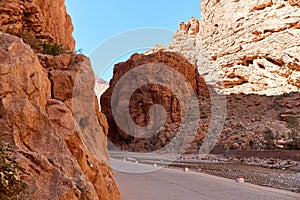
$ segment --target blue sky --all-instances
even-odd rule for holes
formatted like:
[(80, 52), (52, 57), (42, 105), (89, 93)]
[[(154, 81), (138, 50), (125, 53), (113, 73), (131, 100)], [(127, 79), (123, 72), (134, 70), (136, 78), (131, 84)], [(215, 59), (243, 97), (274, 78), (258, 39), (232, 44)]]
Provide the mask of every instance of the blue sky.
[[(109, 39), (119, 34), (135, 29), (139, 29), (149, 27), (154, 27), (166, 29), (173, 31), (177, 30), (179, 22), (189, 20), (192, 15), (200, 19), (200, 1), (198, 0), (175, 1), (165, 0), (154, 0), (150, 1), (136, 0), (128, 0), (124, 1), (120, 0), (109, 0), (105, 1), (101, 0), (79, 1), (71, 0), (66, 0), (67, 9), (72, 18), (73, 24), (75, 28), (73, 34), (76, 41), (76, 50), (83, 49), (83, 53), (88, 56), (94, 51), (96, 47), (102, 44)], [(125, 59), (129, 56), (123, 55), (117, 57), (111, 64)], [(153, 45), (161, 42), (160, 38), (157, 41), (153, 40)], [(111, 75), (111, 71), (105, 78), (107, 80)], [(99, 75), (99, 71), (95, 70), (96, 74)], [(113, 51), (113, 49), (107, 49), (107, 51)], [(173, 38), (170, 36), (169, 41)]]

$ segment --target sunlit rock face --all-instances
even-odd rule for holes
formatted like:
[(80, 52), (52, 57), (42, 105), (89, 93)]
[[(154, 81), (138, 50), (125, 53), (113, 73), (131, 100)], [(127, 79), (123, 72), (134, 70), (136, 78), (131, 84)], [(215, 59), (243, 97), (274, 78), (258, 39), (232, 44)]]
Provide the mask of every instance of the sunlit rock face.
[(27, 35), (29, 34), (42, 40), (46, 40), (50, 43), (62, 44), (64, 48), (73, 51), (75, 46), (75, 41), (72, 36), (73, 28), (72, 22), (70, 16), (66, 13), (65, 0), (57, 0), (53, 1), (41, 0), (31, 0), (33, 1), (25, 0), (0, 0), (0, 23), (1, 31), (16, 34), (22, 33)]
[(0, 136), (2, 141), (10, 143), (15, 151), (14, 157), (21, 167), (25, 169), (24, 181), (27, 185), (26, 190), (18, 198), (23, 199), (89, 199), (93, 200), (104, 199), (120, 199), (119, 192), (109, 165), (109, 160), (106, 137), (107, 133), (106, 120), (99, 111), (98, 102), (93, 89), (95, 82), (94, 75), (88, 58), (82, 55), (70, 54), (63, 54), (58, 56), (35, 54), (33, 50), (19, 38), (0, 32), (0, 127)]
[[(300, 38), (300, 10), (298, 1), (271, 0), (245, 1), (213, 0), (203, 0), (201, 3), (201, 19), (199, 23), (199, 31), (196, 36), (189, 31), (190, 22), (180, 24), (180, 29), (174, 35), (173, 43), (166, 47), (156, 47), (147, 53), (155, 52), (160, 49), (179, 53), (185, 56), (189, 61), (197, 66), (200, 72), (205, 75), (209, 71), (218, 71), (223, 82), (224, 88), (219, 92), (224, 94), (235, 93), (275, 95), (279, 95), (288, 92), (299, 91), (300, 65), (299, 59), (300, 45), (299, 36)], [(207, 55), (211, 62), (207, 62), (203, 57), (203, 53)], [(193, 17), (190, 21), (194, 21)]]

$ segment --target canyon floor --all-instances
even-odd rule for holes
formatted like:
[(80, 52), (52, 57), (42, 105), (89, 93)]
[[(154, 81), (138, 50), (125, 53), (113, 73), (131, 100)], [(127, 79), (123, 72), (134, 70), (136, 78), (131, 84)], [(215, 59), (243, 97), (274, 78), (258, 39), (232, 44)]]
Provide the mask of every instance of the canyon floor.
[[(191, 175), (183, 171), (187, 168), (190, 173), (195, 174), (199, 174), (199, 176), (211, 175), (226, 178), (226, 180), (233, 184), (236, 180), (236, 176), (243, 176), (246, 183), (252, 184), (265, 187), (292, 192), (300, 198), (300, 162), (288, 160), (251, 158), (245, 159), (229, 159), (225, 158), (221, 155), (216, 155), (210, 154), (204, 157), (199, 158), (194, 155), (189, 155), (181, 157), (177, 160), (174, 156), (158, 155), (151, 155), (128, 153), (111, 152), (112, 160), (112, 168), (116, 171), (117, 179), (121, 176), (123, 180), (118, 181), (122, 192), (122, 181), (125, 180), (130, 184), (137, 184), (133, 177), (140, 176), (148, 180), (149, 173), (162, 173), (166, 170), (177, 170), (186, 173), (187, 177)], [(193, 181), (192, 181), (187, 185), (194, 185)], [(145, 190), (148, 190), (148, 186), (144, 185)], [(251, 192), (244, 191), (245, 193), (256, 194)], [(198, 190), (207, 190), (205, 188), (201, 188)], [(232, 192), (235, 190), (226, 188)], [(157, 175), (158, 178), (164, 175)], [(162, 179), (162, 183), (166, 180)], [(148, 184), (147, 180), (144, 184)], [(251, 161), (256, 159), (256, 162)], [(268, 199), (273, 196), (268, 196)], [(139, 164), (144, 167), (141, 168)], [(232, 195), (236, 194), (234, 191)], [(197, 182), (198, 180), (193, 180)]]
[[(182, 170), (166, 168), (162, 168), (151, 172), (143, 173), (135, 173), (121, 172), (116, 169), (114, 171), (121, 193), (122, 200), (129, 200), (141, 199), (146, 200), (151, 199), (164, 200), (166, 199), (173, 200), (190, 199), (188, 200), (199, 199), (273, 199), (299, 199), (300, 194), (293, 192), (255, 185), (247, 182), (247, 178), (245, 183), (238, 183), (234, 180), (210, 175), (200, 172), (190, 170), (186, 172)], [(142, 164), (138, 164), (131, 162), (112, 159), (112, 167), (120, 167), (134, 170), (141, 169), (145, 169), (149, 170), (152, 168), (148, 165)]]

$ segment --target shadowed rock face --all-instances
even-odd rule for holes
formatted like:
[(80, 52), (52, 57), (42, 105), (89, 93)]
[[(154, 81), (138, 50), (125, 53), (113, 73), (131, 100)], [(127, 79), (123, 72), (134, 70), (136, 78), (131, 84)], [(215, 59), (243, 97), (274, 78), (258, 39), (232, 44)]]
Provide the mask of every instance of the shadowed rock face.
[(0, 25), (1, 29), (0, 31), (5, 32), (7, 31), (17, 33), (25, 31), (40, 39), (45, 39), (52, 43), (62, 44), (66, 48), (73, 52), (75, 45), (75, 41), (72, 35), (73, 27), (71, 19), (69, 15), (67, 14), (65, 5), (64, 4), (64, 0), (47, 1), (47, 0), (0, 0)]
[(26, 171), (24, 180), (28, 185), (25, 192), (21, 194), (20, 199), (89, 199), (93, 200), (104, 199), (119, 199), (119, 192), (110, 169), (108, 153), (106, 147), (106, 137), (102, 126), (104, 118), (100, 117), (98, 103), (94, 93), (94, 76), (88, 58), (81, 55), (65, 54), (59, 56), (41, 55), (37, 56), (29, 46), (23, 43), (21, 39), (0, 32), (0, 135), (1, 139), (11, 144), (16, 152), (14, 156), (16, 160)]
[[(108, 137), (115, 145), (122, 149), (126, 149), (132, 151), (144, 152), (158, 150), (162, 148), (168, 144), (176, 134), (181, 122), (183, 102), (179, 102), (176, 96), (179, 91), (181, 86), (187, 83), (190, 84), (194, 93), (199, 99), (199, 105), (205, 105), (206, 107), (201, 107), (201, 114), (207, 118), (202, 120), (200, 126), (201, 128), (205, 123), (209, 115), (209, 92), (204, 80), (198, 73), (197, 69), (184, 58), (178, 54), (167, 52), (158, 52), (150, 55), (145, 55), (135, 54), (127, 61), (116, 65), (114, 69), (114, 75), (110, 83), (110, 88), (101, 96), (101, 105), (104, 113), (107, 117), (109, 126), (109, 132)], [(183, 76), (186, 82), (174, 82), (175, 78), (168, 74), (159, 74), (171, 84), (175, 85), (178, 90), (172, 91), (168, 88), (164, 86), (156, 84), (151, 84), (144, 85), (135, 90), (130, 97), (129, 102), (129, 109), (130, 115), (135, 124), (142, 127), (148, 125), (150, 121), (149, 111), (150, 107), (156, 104), (162, 105), (166, 111), (166, 121), (164, 127), (156, 134), (148, 138), (140, 138), (130, 135), (134, 130), (128, 134), (121, 130), (116, 123), (113, 116), (111, 103), (113, 91), (119, 98), (119, 102), (117, 102), (116, 107), (125, 103), (122, 99), (123, 93), (116, 89), (115, 88), (119, 80), (131, 70), (143, 65), (146, 64), (149, 66), (149, 72), (145, 71), (143, 73), (143, 79), (151, 79), (150, 71), (158, 67), (157, 64), (162, 64), (175, 70)], [(205, 129), (199, 128), (198, 141), (205, 136)], [(131, 81), (137, 80), (141, 77), (130, 77)], [(123, 88), (125, 92), (131, 89)], [(132, 84), (138, 84), (138, 82)], [(126, 87), (124, 83), (123, 87)]]

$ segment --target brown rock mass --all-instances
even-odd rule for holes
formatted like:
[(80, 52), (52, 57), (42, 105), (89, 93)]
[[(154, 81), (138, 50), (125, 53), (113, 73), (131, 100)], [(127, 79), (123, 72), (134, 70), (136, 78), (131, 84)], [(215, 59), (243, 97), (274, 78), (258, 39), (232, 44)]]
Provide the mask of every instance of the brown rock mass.
[[(158, 66), (154, 64), (163, 64), (174, 69), (185, 77), (186, 81), (190, 84), (196, 94), (199, 98), (199, 105), (203, 104), (207, 107), (202, 109), (201, 114), (206, 117), (201, 120), (198, 137), (198, 141), (204, 137), (206, 133), (202, 128), (203, 121), (206, 121), (209, 114), (209, 103), (204, 104), (203, 102), (209, 101), (209, 92), (204, 80), (198, 73), (195, 67), (184, 58), (178, 54), (167, 52), (158, 52), (147, 56), (138, 54), (134, 54), (128, 61), (117, 64), (114, 69), (114, 75), (110, 83), (109, 89), (102, 95), (101, 100), (102, 110), (107, 117), (109, 126), (109, 132), (108, 137), (114, 144), (122, 149), (145, 152), (158, 150), (167, 145), (174, 136), (175, 136), (181, 120), (181, 114), (182, 102), (178, 102), (176, 95), (177, 91), (173, 91), (161, 85), (153, 84), (145, 85), (137, 89), (130, 98), (129, 105), (129, 109), (130, 115), (134, 122), (139, 126), (145, 126), (149, 124), (149, 110), (152, 105), (159, 104), (165, 108), (166, 112), (166, 121), (164, 126), (159, 133), (147, 138), (137, 138), (121, 130), (117, 125), (112, 114), (112, 109), (111, 102), (113, 91), (121, 99), (123, 95), (123, 93), (115, 89), (117, 82), (130, 70), (145, 64), (150, 64), (150, 71)], [(183, 83), (173, 82), (175, 78), (168, 74), (164, 74), (166, 80), (180, 88)], [(146, 79), (151, 78), (146, 70), (144, 73)], [(121, 100), (117, 103), (118, 105), (126, 103)], [(139, 77), (132, 78), (132, 81), (137, 80)], [(195, 142), (191, 145), (197, 145)], [(133, 132), (135, 130), (129, 130)]]
[(0, 31), (4, 32), (9, 31), (16, 33), (25, 31), (40, 39), (47, 39), (49, 43), (54, 43), (61, 44), (67, 49), (73, 52), (75, 45), (75, 41), (72, 35), (73, 27), (70, 16), (67, 14), (65, 5), (63, 0), (50, 1), (44, 0), (0, 0)]
[(18, 199), (89, 199), (93, 200), (108, 199), (119, 199), (119, 192), (110, 169), (108, 153), (106, 147), (106, 137), (103, 129), (98, 122), (104, 119), (97, 116), (98, 109), (94, 91), (94, 76), (87, 58), (81, 55), (65, 54), (59, 56), (41, 55), (36, 56), (32, 49), (19, 38), (0, 32), (0, 103), (0, 139), (11, 144), (16, 152), (14, 156), (16, 160), (25, 170), (24, 180), (28, 185), (25, 191), (20, 195)]

